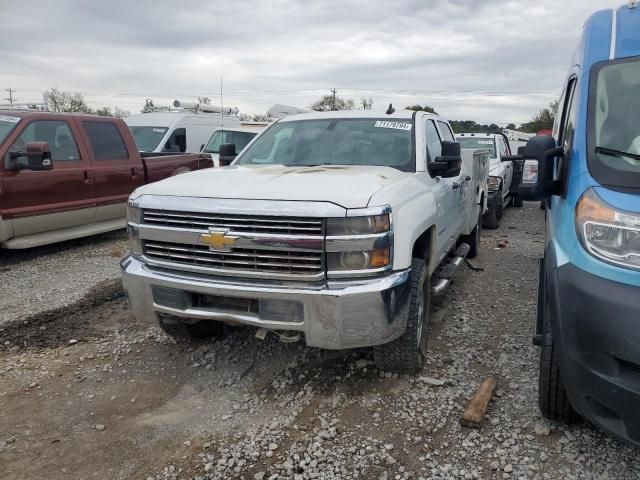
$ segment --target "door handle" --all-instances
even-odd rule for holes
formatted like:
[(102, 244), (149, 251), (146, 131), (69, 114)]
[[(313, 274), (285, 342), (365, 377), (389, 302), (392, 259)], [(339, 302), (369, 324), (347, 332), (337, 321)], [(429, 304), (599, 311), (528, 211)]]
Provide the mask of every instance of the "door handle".
[(84, 183), (89, 184), (93, 183), (93, 179), (91, 178), (89, 170), (85, 170), (83, 171)]
[(136, 179), (137, 175), (136, 174), (136, 169), (135, 167), (131, 167), (131, 175), (132, 179)]

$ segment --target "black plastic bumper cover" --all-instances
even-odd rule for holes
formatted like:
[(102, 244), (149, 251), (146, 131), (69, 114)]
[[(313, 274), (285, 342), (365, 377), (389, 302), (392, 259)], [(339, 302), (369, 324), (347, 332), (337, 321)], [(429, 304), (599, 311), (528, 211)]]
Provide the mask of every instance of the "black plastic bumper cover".
[(640, 446), (640, 288), (611, 281), (588, 273), (568, 263), (553, 270), (548, 279), (551, 307), (555, 310), (553, 327), (554, 341), (559, 348), (562, 374), (569, 397), (575, 409), (582, 415), (605, 429), (630, 442)]

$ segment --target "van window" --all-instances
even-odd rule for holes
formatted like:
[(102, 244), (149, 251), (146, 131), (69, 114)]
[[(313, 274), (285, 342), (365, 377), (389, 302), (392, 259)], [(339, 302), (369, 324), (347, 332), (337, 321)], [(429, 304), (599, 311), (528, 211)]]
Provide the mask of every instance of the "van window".
[(51, 150), (51, 157), (54, 162), (65, 161), (79, 161), (80, 157), (75, 138), (67, 121), (39, 121), (30, 122), (9, 150), (11, 152), (25, 152), (27, 143), (35, 141), (48, 143)]
[(184, 153), (186, 150), (186, 128), (176, 128), (171, 134), (164, 146), (163, 152)]
[(128, 159), (129, 155), (124, 141), (118, 129), (115, 124), (109, 122), (91, 121), (85, 121), (83, 124), (91, 145), (95, 160), (117, 160)]
[(428, 159), (432, 161), (437, 157), (441, 156), (442, 149), (441, 140), (434, 123), (432, 120), (427, 120), (425, 126), (425, 138), (427, 146), (428, 155)]
[(257, 134), (257, 132), (243, 132), (227, 130), (217, 130), (213, 135), (203, 150), (204, 152), (217, 154), (221, 145), (229, 143), (235, 144), (236, 152), (240, 152)]
[(144, 152), (153, 152), (158, 146), (168, 129), (167, 127), (136, 126), (130, 126), (129, 128), (133, 135), (134, 139), (139, 151)]
[(600, 63), (593, 68), (589, 96), (590, 107), (589, 112), (589, 166), (592, 174), (596, 180), (605, 185), (624, 188), (640, 188), (640, 94), (640, 58), (634, 58)]

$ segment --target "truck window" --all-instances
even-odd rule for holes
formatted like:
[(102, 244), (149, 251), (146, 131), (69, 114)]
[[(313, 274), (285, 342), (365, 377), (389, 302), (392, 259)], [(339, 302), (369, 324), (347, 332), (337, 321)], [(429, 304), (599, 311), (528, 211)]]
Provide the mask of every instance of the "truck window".
[(449, 126), (445, 122), (439, 121), (438, 122), (439, 127), (443, 138), (443, 140), (448, 141), (455, 142), (455, 139), (453, 134)]
[(490, 158), (497, 158), (496, 151), (496, 146), (494, 138), (490, 137), (476, 137), (467, 136), (463, 137), (458, 137), (457, 140), (461, 145), (461, 148), (472, 149), (477, 149), (488, 150), (490, 153)]
[(623, 188), (640, 188), (640, 96), (638, 92), (640, 88), (640, 57), (628, 59), (604, 62), (595, 66), (592, 70), (589, 97), (590, 106), (589, 111), (589, 167), (594, 178), (602, 184)]
[[(40, 120), (29, 123), (10, 149), (10, 152), (26, 152), (26, 144), (33, 141), (47, 142), (51, 150), (51, 155), (54, 162), (65, 161), (79, 161), (80, 157), (75, 138), (67, 122), (65, 121), (49, 121)], [(27, 160), (25, 154), (24, 161)]]
[(4, 141), (14, 128), (21, 119), (20, 117), (11, 116), (7, 115), (0, 115), (0, 145)]
[(441, 140), (435, 125), (432, 120), (427, 120), (425, 126), (425, 131), (426, 141), (428, 153), (428, 159), (431, 161), (437, 157), (441, 155), (442, 149)]
[(171, 134), (169, 138), (165, 144), (163, 148), (163, 152), (185, 153), (186, 149), (186, 128), (176, 128)]
[(136, 126), (131, 126), (129, 127), (134, 137), (134, 139), (139, 151), (144, 152), (153, 152), (158, 146), (168, 129), (167, 127)]
[(221, 144), (232, 143), (236, 145), (236, 152), (240, 152), (257, 134), (257, 132), (243, 132), (227, 130), (217, 130), (212, 136), (203, 151), (207, 153), (219, 153), (219, 148)]
[[(404, 171), (415, 171), (415, 161), (412, 145), (413, 118), (391, 118), (346, 118), (279, 122), (271, 127), (240, 155), (236, 163), (244, 165), (277, 164), (289, 166), (352, 165), (389, 166)], [(286, 137), (280, 135), (282, 131), (287, 131)]]
[(91, 121), (84, 121), (83, 125), (89, 139), (95, 160), (117, 160), (128, 159), (129, 155), (124, 141), (118, 129), (115, 124), (109, 122)]

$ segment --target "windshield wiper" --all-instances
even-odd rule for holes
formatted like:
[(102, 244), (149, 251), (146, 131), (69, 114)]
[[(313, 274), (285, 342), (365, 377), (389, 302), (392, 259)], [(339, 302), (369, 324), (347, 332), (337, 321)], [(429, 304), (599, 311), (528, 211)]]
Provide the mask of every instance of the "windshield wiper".
[(635, 160), (640, 161), (640, 155), (609, 148), (598, 146), (595, 149), (596, 153), (601, 153), (612, 156), (619, 157), (626, 157), (631, 158)]

